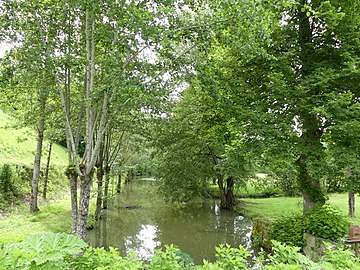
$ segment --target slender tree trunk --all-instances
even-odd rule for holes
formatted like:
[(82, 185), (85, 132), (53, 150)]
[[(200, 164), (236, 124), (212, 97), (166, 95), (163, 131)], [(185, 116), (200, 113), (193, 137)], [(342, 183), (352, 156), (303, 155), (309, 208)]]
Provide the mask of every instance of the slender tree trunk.
[(44, 184), (43, 193), (42, 195), (44, 199), (46, 199), (47, 193), (48, 180), (50, 165), (51, 155), (52, 151), (52, 147), (53, 143), (51, 142), (50, 142), (48, 155), (47, 160), (44, 176)]
[(78, 213), (77, 220), (77, 224), (76, 235), (83, 240), (86, 240), (87, 236), (87, 230), (88, 214), (90, 198), (90, 193), (92, 181), (93, 177), (91, 173), (90, 174), (86, 174), (82, 176), (81, 175), (80, 190), (80, 197)]
[(107, 209), (108, 205), (109, 193), (110, 174), (110, 167), (107, 165), (106, 164), (105, 171), (105, 179), (104, 196), (103, 205), (103, 209)]
[(224, 184), (224, 179), (222, 175), (218, 175), (217, 178), (217, 182), (219, 190), (220, 202), (220, 208), (222, 209), (226, 209), (226, 196)]
[(107, 231), (108, 233), (107, 226), (107, 215), (104, 215), (104, 220), (103, 218), (102, 223), (103, 227), (101, 231), (102, 245), (104, 247), (108, 247), (107, 234), (108, 236)]
[(77, 225), (78, 206), (77, 193), (77, 184), (78, 174), (76, 171), (75, 167), (69, 165), (66, 171), (66, 174), (69, 180), (70, 187), (71, 205), (71, 212), (72, 224), (71, 229), (72, 233), (76, 233)]
[(118, 176), (118, 179), (116, 189), (117, 193), (121, 193), (121, 180), (122, 182), (121, 171)]
[(355, 216), (355, 193), (353, 192), (349, 192), (348, 197), (349, 212), (349, 216), (352, 218), (356, 217)]
[[(85, 15), (85, 33), (86, 55), (85, 93), (83, 98), (86, 115), (85, 123), (85, 149), (81, 164), (78, 158), (78, 137), (75, 136), (71, 127), (70, 116), (70, 72), (67, 72), (67, 80), (64, 91), (60, 91), (65, 117), (65, 131), (66, 129), (69, 156), (78, 176), (80, 177), (80, 197), (77, 212), (74, 211), (72, 218), (76, 217), (72, 224), (75, 225), (75, 234), (85, 240), (86, 236), (91, 186), (94, 168), (98, 158), (102, 140), (108, 124), (108, 91), (102, 91), (103, 99), (101, 107), (98, 100), (93, 98), (95, 77), (95, 11), (95, 1), (86, 6)], [(80, 131), (80, 122), (83, 119), (79, 119), (78, 126)], [(75, 204), (71, 207), (75, 209)]]
[(30, 210), (31, 212), (35, 212), (39, 211), (38, 204), (38, 188), (40, 173), (41, 160), (42, 150), (43, 141), (44, 137), (45, 121), (45, 112), (46, 98), (41, 96), (40, 101), (40, 115), (38, 129), (37, 145), (35, 154), (35, 158), (34, 162), (32, 179), (31, 186), (32, 186), (31, 193)]
[(101, 214), (103, 199), (103, 181), (104, 171), (102, 167), (98, 167), (97, 172), (97, 193), (96, 207), (95, 214), (95, 219), (99, 219)]

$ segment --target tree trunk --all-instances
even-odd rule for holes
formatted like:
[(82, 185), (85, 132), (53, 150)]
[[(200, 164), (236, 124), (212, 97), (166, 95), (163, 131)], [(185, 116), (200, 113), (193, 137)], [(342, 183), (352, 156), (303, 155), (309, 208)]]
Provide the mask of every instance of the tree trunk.
[(104, 171), (102, 167), (99, 167), (97, 170), (97, 187), (98, 185), (97, 194), (96, 207), (95, 214), (95, 218), (96, 220), (100, 218), (101, 210), (102, 210), (103, 196), (103, 181)]
[(33, 171), (31, 186), (32, 186), (31, 193), (30, 210), (31, 212), (35, 212), (39, 211), (38, 204), (38, 188), (40, 173), (40, 172), (42, 149), (44, 135), (45, 115), (44, 117), (45, 111), (45, 104), (46, 100), (44, 99), (43, 99), (40, 104), (42, 113), (40, 116), (38, 130), (37, 146), (36, 148), (34, 164)]
[(105, 171), (105, 179), (104, 196), (103, 205), (103, 209), (107, 209), (108, 205), (109, 191), (108, 193), (109, 188), (110, 178), (110, 167), (107, 165), (106, 164)]
[(78, 212), (77, 221), (76, 235), (81, 239), (85, 241), (87, 237), (87, 231), (88, 213), (89, 207), (90, 195), (92, 180), (92, 173), (81, 176), (80, 189), (80, 199)]
[(352, 218), (356, 217), (355, 216), (355, 193), (353, 192), (349, 192), (348, 197), (349, 212), (349, 216)]
[(220, 199), (220, 208), (223, 209), (231, 210), (233, 208), (234, 200), (233, 190), (234, 184), (234, 178), (232, 177), (227, 177), (226, 182), (225, 184), (224, 182), (224, 178), (222, 175), (218, 175), (218, 183)]
[(224, 184), (224, 180), (222, 175), (218, 175), (217, 178), (217, 182), (219, 190), (220, 204), (220, 208), (222, 209), (226, 209), (226, 204), (227, 206), (226, 199), (226, 194)]
[(71, 212), (72, 224), (71, 229), (72, 233), (76, 233), (77, 225), (78, 206), (77, 195), (77, 183), (78, 175), (75, 167), (69, 165), (66, 171), (66, 174), (69, 180), (70, 187), (71, 205)]
[(325, 198), (321, 190), (320, 181), (311, 177), (307, 169), (307, 163), (306, 165), (307, 158), (303, 153), (297, 161), (299, 169), (299, 181), (303, 196), (303, 213), (305, 213), (320, 206), (322, 206), (325, 202)]
[(50, 142), (49, 148), (49, 152), (48, 154), (46, 166), (44, 176), (44, 182), (43, 195), (42, 193), (43, 199), (46, 199), (47, 193), (48, 180), (50, 165), (51, 156), (52, 148), (52, 142)]
[(116, 189), (117, 193), (121, 193), (121, 182), (122, 180), (121, 175), (121, 171), (118, 176), (118, 179)]
[(234, 183), (234, 179), (233, 177), (229, 177), (227, 178), (226, 195), (226, 208), (224, 209), (232, 209), (234, 204), (234, 196), (233, 191)]
[[(309, 163), (312, 162), (311, 166), (315, 167), (319, 165), (314, 162), (321, 164), (323, 148), (321, 141), (321, 136), (324, 128), (317, 114), (308, 110), (309, 105), (308, 101), (313, 94), (312, 89), (308, 89), (308, 91), (304, 91), (302, 98), (305, 106), (299, 113), (299, 120), (302, 124), (301, 131), (301, 146), (302, 148), (300, 156), (296, 162), (298, 166), (299, 172), (298, 178), (303, 196), (303, 209), (304, 213), (325, 203), (325, 197), (321, 189), (320, 180), (309, 173)], [(307, 11), (305, 7), (308, 5), (308, 0), (301, 0), (298, 6), (297, 14), (298, 26), (298, 36), (300, 67), (299, 72), (302, 79), (306, 79), (313, 71), (314, 67), (313, 62), (313, 56), (315, 53), (313, 42), (313, 31), (311, 22), (311, 18), (307, 15)]]

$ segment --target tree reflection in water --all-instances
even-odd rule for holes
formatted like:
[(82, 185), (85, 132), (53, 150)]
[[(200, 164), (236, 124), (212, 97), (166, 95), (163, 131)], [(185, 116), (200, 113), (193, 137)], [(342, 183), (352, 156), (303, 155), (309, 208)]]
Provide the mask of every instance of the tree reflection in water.
[(120, 194), (115, 198), (114, 205), (104, 212), (103, 218), (99, 221), (94, 230), (89, 232), (89, 243), (94, 246), (117, 247), (124, 256), (131, 251), (137, 252), (140, 258), (147, 260), (153, 255), (155, 250), (165, 245), (173, 244), (191, 256), (195, 262), (201, 264), (203, 258), (213, 262), (215, 258), (215, 247), (223, 242), (235, 247), (242, 245), (251, 249), (250, 237), (252, 226), (251, 221), (230, 211), (220, 211), (216, 201), (211, 200), (199, 204), (180, 207), (165, 203), (157, 192), (157, 181), (134, 181), (132, 191), (129, 190), (127, 194)]

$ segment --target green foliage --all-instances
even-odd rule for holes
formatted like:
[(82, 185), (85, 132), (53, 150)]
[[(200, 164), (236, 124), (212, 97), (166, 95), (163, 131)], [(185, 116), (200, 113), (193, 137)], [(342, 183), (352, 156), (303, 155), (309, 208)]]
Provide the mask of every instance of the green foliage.
[(315, 236), (335, 241), (339, 240), (347, 234), (350, 223), (347, 217), (343, 216), (340, 211), (328, 205), (323, 205), (325, 206), (320, 207), (315, 210), (309, 211), (305, 216), (304, 228), (305, 232), (309, 233)]
[(82, 256), (74, 260), (72, 264), (76, 270), (86, 270), (90, 269), (97, 270), (115, 269), (120, 270), (132, 270), (143, 269), (142, 261), (138, 259), (135, 253), (131, 253), (126, 257), (121, 257), (119, 252), (114, 248), (110, 247), (108, 251), (103, 248), (96, 248), (88, 247)]
[(313, 263), (309, 258), (304, 255), (300, 253), (300, 248), (284, 244), (274, 240), (272, 241), (273, 249), (273, 255), (270, 255), (269, 257), (271, 264), (276, 265), (282, 264), (287, 265), (298, 265), (302, 267), (303, 270), (303, 268), (307, 269), (313, 265), (314, 265), (314, 261)]
[(87, 244), (75, 236), (62, 233), (60, 234), (35, 234), (24, 239), (24, 241), (18, 244), (14, 244), (5, 246), (1, 249), (0, 260), (0, 269), (41, 269), (45, 270), (56, 269), (66, 269), (69, 260), (74, 256), (81, 253)]
[(8, 208), (10, 204), (18, 203), (18, 200), (22, 198), (22, 196), (28, 192), (27, 185), (24, 185), (24, 182), (21, 176), (22, 170), (20, 166), (15, 166), (12, 164), (6, 164), (8, 163), (2, 165), (0, 169), (0, 209)]
[(285, 216), (278, 219), (272, 224), (270, 235), (271, 239), (294, 246), (301, 247), (303, 246), (303, 233), (305, 232), (315, 236), (333, 241), (337, 241), (347, 234), (349, 225), (350, 224), (348, 218), (335, 208), (328, 205), (325, 205), (314, 210), (307, 212), (304, 218), (301, 214), (295, 215)]
[(125, 257), (121, 257), (117, 249), (110, 247), (107, 251), (103, 248), (92, 248), (75, 236), (64, 234), (37, 234), (27, 238), (21, 243), (9, 245), (0, 245), (0, 269), (26, 269), (30, 270), (34, 269), (47, 270), (59, 269), (70, 270), (110, 270), (114, 269), (123, 270), (228, 270), (254, 269), (275, 270), (289, 269), (293, 270), (302, 269), (314, 270), (325, 269), (333, 269), (356, 270), (360, 269), (360, 262), (351, 251), (328, 248), (322, 258), (316, 263), (300, 253), (300, 248), (284, 244), (277, 241), (272, 241), (272, 252), (265, 261), (263, 256), (256, 260), (254, 266), (250, 266), (249, 261), (250, 253), (245, 247), (233, 248), (226, 244), (216, 247), (216, 261), (210, 262), (204, 260), (203, 265), (195, 265), (191, 259), (177, 248), (172, 245), (166, 246), (164, 250), (158, 249), (148, 264), (140, 260), (134, 252)]
[(263, 268), (268, 270), (297, 269), (312, 269), (316, 270), (323, 269), (328, 269), (355, 270), (360, 269), (360, 264), (359, 258), (355, 257), (354, 253), (349, 251), (350, 250), (336, 249), (332, 248), (329, 246), (324, 254), (317, 263), (312, 261), (307, 257), (299, 252), (300, 248), (287, 245), (276, 241), (272, 241), (273, 247), (273, 254), (269, 256), (269, 261), (267, 265)]
[(304, 255), (300, 253), (300, 247), (296, 247), (289, 245), (284, 244), (274, 240), (272, 241), (273, 249), (273, 254), (269, 258), (272, 264), (276, 265), (280, 264), (291, 265), (300, 265), (303, 267), (301, 268), (313, 266), (314, 264), (309, 258)]
[(165, 252), (160, 249), (159, 249), (155, 251), (155, 254), (151, 259), (147, 269), (152, 270), (166, 270), (171, 269), (175, 270), (182, 269), (187, 269), (193, 266), (194, 265), (192, 261), (188, 258), (184, 256), (180, 250), (172, 245), (168, 246), (165, 246)]
[(302, 215), (298, 214), (292, 214), (288, 216), (284, 216), (278, 219), (272, 224), (270, 232), (270, 238), (283, 243), (294, 246), (298, 247), (302, 247), (304, 243), (303, 240), (304, 227), (303, 224), (303, 219)]
[(252, 219), (253, 223), (253, 227), (251, 235), (252, 246), (255, 250), (259, 250), (262, 249), (268, 252), (271, 248), (271, 238), (269, 230), (270, 227), (271, 229), (271, 223), (269, 220), (257, 218)]
[(220, 268), (225, 269), (246, 269), (247, 267), (247, 258), (250, 257), (250, 251), (245, 248), (241, 246), (239, 248), (235, 248), (229, 247), (231, 246), (227, 244), (225, 245), (221, 245), (215, 248), (216, 252), (216, 263)]
[(216, 250), (216, 262), (212, 263), (205, 260), (203, 266), (200, 266), (196, 269), (211, 270), (215, 270), (232, 269), (236, 270), (245, 269), (249, 269), (247, 258), (250, 257), (250, 252), (245, 248), (241, 246), (238, 248), (233, 248), (226, 244), (225, 245), (221, 245), (215, 248)]
[(284, 191), (280, 185), (278, 185), (278, 181), (275, 179), (271, 178), (267, 176), (260, 176), (262, 177), (253, 178), (249, 179), (242, 185), (235, 189), (235, 194), (240, 197), (245, 198), (264, 198), (275, 197), (283, 195)]
[(320, 259), (319, 263), (323, 264), (325, 267), (325, 269), (346, 269), (359, 270), (360, 268), (360, 262), (359, 258), (355, 257), (355, 253), (349, 250), (339, 249), (334, 249), (329, 245), (324, 255)]
[(4, 198), (9, 200), (13, 197), (17, 196), (17, 190), (15, 186), (14, 175), (12, 169), (12, 167), (8, 164), (4, 164), (2, 167), (0, 174), (0, 196), (4, 197)]

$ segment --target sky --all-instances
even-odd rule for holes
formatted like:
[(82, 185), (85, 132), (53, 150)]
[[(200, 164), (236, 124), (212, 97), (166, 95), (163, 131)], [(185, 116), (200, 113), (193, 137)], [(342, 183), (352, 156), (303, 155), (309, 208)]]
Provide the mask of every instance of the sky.
[(0, 58), (2, 58), (7, 50), (11, 49), (13, 46), (12, 44), (4, 43), (0, 43)]

